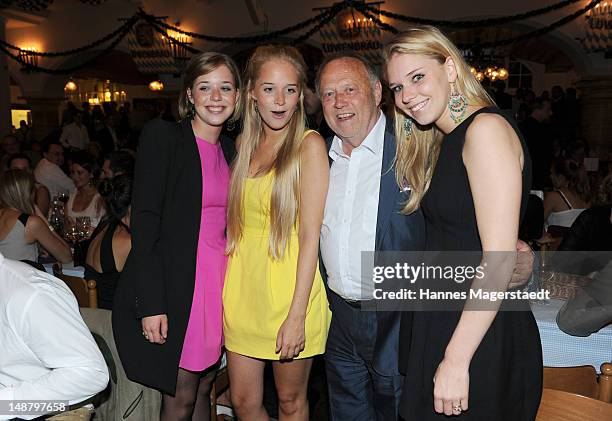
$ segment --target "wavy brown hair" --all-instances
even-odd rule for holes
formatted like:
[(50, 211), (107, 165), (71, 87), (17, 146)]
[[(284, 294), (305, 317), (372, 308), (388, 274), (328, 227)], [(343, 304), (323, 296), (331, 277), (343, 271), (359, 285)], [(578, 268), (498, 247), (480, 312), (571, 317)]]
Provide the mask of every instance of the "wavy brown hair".
[(587, 174), (583, 164), (571, 159), (563, 157), (554, 159), (551, 165), (551, 175), (562, 176), (561, 185), (556, 184), (553, 177), (553, 187), (558, 190), (562, 187), (566, 187), (571, 191), (580, 197), (581, 200), (588, 203), (591, 199), (591, 195), (590, 186)]
[(293, 47), (281, 45), (258, 46), (248, 61), (245, 76), (245, 85), (241, 97), (244, 113), (243, 130), (237, 142), (237, 156), (232, 167), (229, 195), (227, 231), (227, 254), (233, 254), (242, 236), (244, 225), (243, 190), (251, 160), (264, 136), (264, 124), (251, 95), (263, 65), (272, 60), (281, 60), (290, 64), (297, 70), (298, 76), (299, 99), (296, 110), (292, 116), (285, 134), (269, 172), (275, 173), (271, 196), (270, 213), (269, 255), (275, 259), (281, 259), (289, 246), (291, 234), (297, 223), (299, 204), (299, 174), (300, 148), (305, 129), (305, 113), (303, 105), (303, 92), (306, 85), (306, 67), (300, 52)]
[[(411, 190), (410, 197), (404, 206), (402, 212), (408, 214), (417, 210), (424, 195), (427, 191), (440, 150), (443, 134), (435, 125), (421, 126), (417, 124), (412, 124), (412, 132), (410, 136), (406, 135), (403, 128), (406, 115), (395, 106), (394, 114), (395, 118), (395, 131), (397, 142), (397, 148), (395, 165), (397, 181), (400, 186), (410, 186)], [(454, 62), (457, 74), (457, 79), (455, 83), (456, 91), (466, 97), (469, 105), (476, 105), (487, 106), (494, 105), (494, 101), (472, 74), (468, 65), (455, 45), (437, 28), (430, 26), (418, 26), (397, 35), (384, 47), (383, 56), (386, 63), (396, 54), (410, 54), (426, 56), (434, 59), (442, 65), (450, 57)]]

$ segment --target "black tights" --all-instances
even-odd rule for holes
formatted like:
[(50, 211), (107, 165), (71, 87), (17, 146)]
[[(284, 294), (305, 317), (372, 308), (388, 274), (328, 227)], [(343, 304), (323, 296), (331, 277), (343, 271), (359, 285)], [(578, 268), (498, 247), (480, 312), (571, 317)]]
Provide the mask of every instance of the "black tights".
[(179, 368), (175, 396), (168, 395), (164, 393), (163, 396), (160, 421), (211, 421), (210, 409), (211, 411), (210, 393), (216, 374), (216, 366), (202, 372), (193, 372)]

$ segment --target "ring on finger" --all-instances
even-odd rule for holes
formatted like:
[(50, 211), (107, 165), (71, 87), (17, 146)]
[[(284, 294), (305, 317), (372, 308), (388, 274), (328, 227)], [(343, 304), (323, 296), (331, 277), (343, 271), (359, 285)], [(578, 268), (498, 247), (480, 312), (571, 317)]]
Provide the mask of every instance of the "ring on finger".
[(460, 405), (458, 403), (457, 405), (453, 405), (452, 408), (454, 411), (458, 412), (462, 412), (462, 409)]

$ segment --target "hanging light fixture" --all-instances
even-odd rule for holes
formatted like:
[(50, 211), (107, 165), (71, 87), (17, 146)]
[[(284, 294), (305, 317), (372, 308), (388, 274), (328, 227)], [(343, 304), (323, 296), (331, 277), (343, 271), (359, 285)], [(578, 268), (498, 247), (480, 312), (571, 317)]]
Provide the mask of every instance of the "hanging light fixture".
[(489, 48), (485, 49), (479, 47), (478, 44), (481, 40), (477, 39), (475, 45), (461, 50), (462, 55), (467, 62), (471, 64), (470, 70), (473, 76), (480, 82), (484, 81), (485, 78), (491, 81), (501, 80), (505, 80), (508, 78), (509, 74), (508, 70), (497, 64), (505, 61), (505, 54), (496, 54), (495, 50)]
[(484, 70), (481, 70), (476, 67), (472, 66), (470, 70), (471, 72), (478, 81), (481, 82), (485, 79), (485, 77), (491, 81), (504, 80), (508, 79), (509, 74), (508, 70), (503, 67), (491, 66), (486, 67)]
[(475, 67), (471, 67), (470, 71), (479, 82), (483, 82), (481, 81), (484, 80), (484, 73), (480, 71), (476, 68)]
[(32, 46), (28, 46), (20, 49), (18, 53), (20, 59), (24, 65), (29, 66), (36, 67), (38, 64), (38, 56), (32, 53), (38, 52), (37, 48)]
[(164, 86), (162, 82), (158, 80), (156, 80), (151, 82), (150, 82), (148, 86), (151, 91), (157, 92), (163, 90)]
[(71, 93), (77, 91), (78, 87), (76, 83), (74, 82), (72, 78), (70, 78), (68, 82), (66, 84), (64, 88), (65, 91)]

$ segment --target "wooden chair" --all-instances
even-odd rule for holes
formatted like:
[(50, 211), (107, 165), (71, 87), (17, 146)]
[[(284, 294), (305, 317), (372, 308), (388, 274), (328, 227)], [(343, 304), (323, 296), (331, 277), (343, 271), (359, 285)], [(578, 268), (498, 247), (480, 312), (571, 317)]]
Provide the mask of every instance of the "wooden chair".
[(612, 404), (586, 397), (562, 391), (544, 388), (541, 403), (537, 414), (536, 421), (600, 421), (612, 419)]
[(597, 381), (597, 376), (594, 366), (586, 366), (568, 367), (544, 367), (543, 384), (543, 388), (553, 389), (597, 399), (598, 386)]
[(596, 370), (591, 366), (563, 367), (559, 368), (555, 367), (544, 367), (544, 371), (543, 388), (558, 390), (600, 400), (608, 403), (612, 403), (612, 363), (604, 363), (601, 367), (601, 372), (598, 383)]
[(86, 280), (82, 278), (63, 274), (61, 265), (58, 263), (53, 263), (53, 272), (54, 276), (64, 281), (68, 286), (75, 296), (80, 307), (98, 308), (97, 301), (97, 290), (96, 281), (92, 280)]
[(229, 386), (229, 376), (228, 372), (227, 367), (222, 367), (218, 372), (214, 383), (213, 384), (210, 397), (211, 401), (211, 419), (217, 419), (217, 405), (216, 403), (217, 397), (221, 395)]
[(598, 399), (608, 403), (612, 403), (612, 363), (603, 363), (600, 368), (601, 372), (599, 378)]

